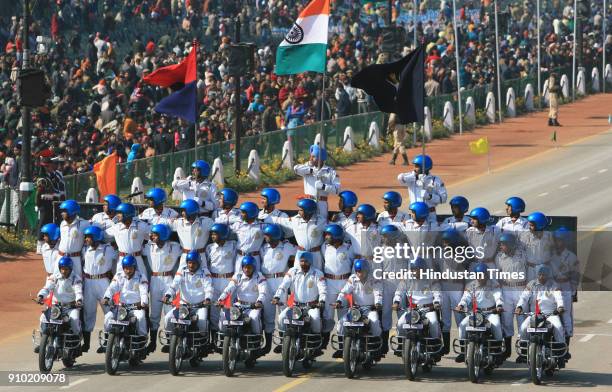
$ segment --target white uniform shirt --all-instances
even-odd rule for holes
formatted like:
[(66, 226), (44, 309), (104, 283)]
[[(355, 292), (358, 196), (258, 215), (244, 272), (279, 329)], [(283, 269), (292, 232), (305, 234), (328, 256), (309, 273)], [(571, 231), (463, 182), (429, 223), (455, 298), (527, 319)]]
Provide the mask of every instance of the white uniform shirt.
[(418, 202), (425, 202), (430, 208), (435, 207), (439, 204), (446, 203), (448, 195), (444, 184), (438, 176), (421, 174), (417, 176), (413, 170), (412, 172), (404, 173), (399, 174), (397, 178), (400, 184), (407, 186), (408, 189), (409, 199), (411, 203)]
[(57, 272), (47, 278), (45, 286), (39, 291), (38, 296), (47, 297), (52, 291), (53, 293), (52, 304), (60, 303), (64, 304), (75, 301), (81, 300), (83, 299), (82, 288), (82, 282), (80, 276), (75, 274), (74, 272), (70, 274), (68, 278), (63, 278), (62, 273)]
[(191, 224), (186, 218), (181, 218), (171, 221), (170, 226), (172, 230), (177, 232), (181, 245), (184, 249), (193, 250), (205, 248), (209, 238), (209, 233), (211, 228), (214, 223), (212, 219), (203, 216), (201, 217), (197, 217)]
[(441, 232), (450, 229), (454, 229), (459, 232), (463, 233), (469, 228), (470, 224), (470, 216), (463, 216), (462, 220), (458, 221), (455, 216), (451, 216), (444, 219), (441, 225)]
[(172, 282), (164, 295), (170, 295), (173, 299), (177, 292), (180, 292), (180, 299), (181, 303), (196, 304), (200, 303), (208, 299), (212, 300), (213, 292), (212, 279), (211, 281), (210, 273), (205, 267), (198, 269), (195, 273), (191, 273), (187, 266), (177, 272)]
[(103, 232), (105, 242), (109, 242), (112, 240), (112, 236), (108, 235), (105, 231), (119, 221), (115, 217), (111, 218), (104, 212), (94, 214), (90, 221), (91, 224), (101, 228)]
[(418, 279), (418, 271), (417, 274), (417, 279), (405, 279), (401, 280), (394, 294), (393, 302), (401, 302), (404, 298), (408, 304), (409, 302), (409, 297), (412, 296), (412, 303), (416, 305), (422, 305), (431, 304), (435, 302), (441, 303), (441, 290), (439, 282), (428, 279)]
[(143, 251), (143, 255), (147, 257), (148, 263), (152, 272), (168, 272), (174, 269), (178, 260), (182, 253), (182, 249), (177, 242), (170, 241), (166, 241), (161, 248), (156, 244), (152, 242), (145, 244)]
[(527, 284), (526, 280), (527, 262), (526, 256), (524, 252), (521, 248), (517, 248), (512, 255), (507, 254), (501, 251), (496, 254), (495, 261), (496, 267), (500, 272), (504, 272), (513, 273), (511, 272), (521, 273), (525, 274), (525, 279), (508, 280), (505, 282), (499, 282), (503, 285), (504, 283), (513, 284), (522, 283)]
[(535, 311), (535, 301), (538, 301), (541, 312), (549, 314), (556, 310), (559, 306), (563, 308), (564, 304), (561, 290), (558, 287), (555, 282), (550, 279), (545, 284), (540, 284), (537, 279), (529, 282), (522, 293), (516, 307), (521, 307), (525, 311)]
[(312, 216), (309, 221), (306, 221), (298, 215), (294, 216), (289, 218), (277, 217), (268, 217), (268, 223), (275, 223), (281, 225), (285, 231), (286, 230), (294, 235), (298, 245), (308, 251), (316, 247), (320, 247), (323, 242), (323, 234), (327, 221), (318, 215)]
[(565, 248), (560, 254), (555, 251), (552, 252), (551, 267), (553, 279), (558, 283), (563, 284), (569, 282), (574, 290), (577, 286), (580, 280), (579, 263), (576, 254)]
[(322, 246), (322, 252), (324, 260), (323, 265), (323, 270), (324, 274), (341, 275), (350, 274), (352, 271), (353, 263), (355, 256), (355, 252), (353, 246), (349, 243), (344, 242), (338, 247), (325, 243)]
[(344, 302), (346, 295), (352, 294), (353, 298), (353, 304), (360, 306), (370, 306), (383, 303), (383, 292), (382, 281), (375, 279), (371, 276), (364, 282), (359, 279), (356, 274), (352, 274), (349, 278), (339, 293), (337, 300)]
[(307, 303), (315, 301), (326, 301), (326, 282), (322, 272), (311, 267), (307, 273), (304, 273), (300, 267), (293, 267), (287, 272), (274, 296), (282, 299), (286, 297), (288, 288), (295, 294), (294, 301), (300, 303)]
[(59, 251), (58, 244), (57, 242), (53, 248), (50, 247), (48, 243), (44, 243), (41, 248), (41, 251), (46, 272), (48, 275), (59, 271), (58, 267)]
[(123, 271), (118, 272), (114, 277), (105, 292), (104, 297), (107, 298), (112, 298), (116, 293), (120, 292), (119, 302), (123, 304), (134, 304), (139, 303), (148, 304), (148, 282), (146, 277), (137, 270), (136, 270), (130, 280)]
[(237, 244), (239, 250), (246, 254), (259, 251), (263, 242), (263, 224), (257, 221), (249, 223), (243, 221), (241, 222), (237, 222), (231, 225), (231, 229), (236, 235), (238, 240)]
[(350, 241), (354, 249), (355, 257), (360, 256), (371, 261), (373, 256), (375, 247), (380, 246), (381, 242), (381, 238), (379, 232), (379, 226), (371, 222), (367, 228), (361, 223), (355, 223), (346, 229), (346, 236)]
[(221, 208), (217, 208), (213, 213), (213, 217), (214, 223), (220, 223), (225, 224), (229, 226), (236, 222), (241, 222), (241, 213), (239, 209), (233, 208), (227, 211)]
[[(539, 232), (534, 233), (530, 231), (520, 232), (519, 241), (526, 253), (529, 267), (534, 267), (540, 264), (545, 264), (549, 263), (552, 257), (552, 250), (554, 245), (553, 240), (552, 233), (547, 231)], [(536, 233), (542, 235), (538, 237)]]
[(413, 220), (407, 220), (398, 226), (402, 231), (411, 246), (415, 247), (424, 246), (433, 246), (439, 233), (440, 225), (434, 224), (427, 220), (420, 224)]
[(519, 217), (513, 222), (511, 217), (503, 217), (496, 223), (496, 227), (501, 231), (508, 231), (513, 232), (524, 231), (528, 231), (529, 227), (528, 220), (523, 217)]
[(356, 213), (354, 210), (348, 217), (344, 212), (340, 212), (333, 216), (333, 222), (338, 224), (346, 231), (347, 228), (355, 223), (356, 223)]
[(476, 257), (478, 262), (482, 262), (489, 263), (494, 261), (498, 246), (499, 240), (499, 232), (495, 226), (486, 226), (485, 230), (481, 231), (475, 227), (469, 227), (465, 233), (468, 244), (472, 247), (475, 248), (479, 247), (485, 255), (481, 258)]
[(399, 223), (406, 221), (411, 219), (409, 214), (406, 211), (398, 210), (395, 216), (392, 219), (388, 211), (384, 211), (379, 214), (377, 218), (377, 223), (380, 228), (385, 226), (394, 222)]
[(127, 227), (124, 223), (120, 222), (107, 229), (106, 231), (109, 235), (113, 236), (117, 245), (119, 252), (130, 254), (142, 251), (143, 242), (149, 238), (150, 225), (137, 219), (133, 219), (129, 227)]
[(263, 221), (265, 221), (266, 218), (270, 216), (273, 217), (279, 217), (288, 218), (288, 215), (284, 212), (280, 210), (275, 208), (275, 209), (268, 213), (265, 209), (260, 209), (259, 212), (258, 216), (258, 220)]
[(182, 193), (183, 200), (192, 199), (196, 201), (201, 207), (202, 212), (214, 211), (218, 207), (218, 203), (216, 199), (217, 190), (215, 184), (207, 180), (205, 180), (198, 182), (190, 176), (185, 179), (175, 179), (172, 183), (172, 188)]
[[(309, 163), (294, 165), (294, 172), (299, 176), (303, 177), (304, 189), (305, 194), (313, 196), (326, 196), (330, 194), (338, 194), (340, 187), (340, 182), (336, 172), (334, 169), (328, 166), (324, 165), (320, 168), (313, 166)], [(319, 181), (326, 185), (324, 190), (317, 190), (315, 182)]]
[(477, 281), (473, 281), (468, 284), (458, 305), (460, 305), (469, 310), (472, 308), (472, 298), (475, 297), (478, 308), (488, 308), (496, 306), (503, 306), (502, 293), (500, 286), (496, 281), (488, 279), (484, 286), (480, 286)]
[(234, 271), (239, 271), (239, 267), (236, 266), (237, 245), (235, 241), (229, 240), (231, 241), (225, 241), (223, 245), (219, 245), (218, 243), (212, 243), (207, 246), (205, 251), (208, 262), (208, 270), (214, 274), (223, 274), (234, 273)]
[(112, 273), (114, 264), (117, 259), (118, 254), (113, 247), (107, 244), (99, 244), (96, 248), (85, 246), (82, 250), (84, 264), (83, 269), (84, 272), (90, 275), (99, 275), (104, 274), (110, 271)]
[(151, 207), (146, 209), (139, 215), (139, 219), (145, 221), (151, 225), (160, 224), (166, 224), (168, 219), (176, 218), (179, 216), (178, 212), (170, 208), (164, 207), (161, 213), (162, 214), (158, 214), (154, 208)]
[(262, 302), (265, 300), (267, 293), (267, 285), (266, 278), (261, 273), (254, 271), (250, 279), (244, 272), (239, 272), (231, 278), (229, 284), (223, 291), (218, 301), (221, 302), (225, 300), (227, 296), (235, 294), (237, 300), (252, 303), (259, 301)]
[(297, 249), (294, 245), (286, 241), (280, 241), (274, 248), (268, 243), (264, 243), (261, 249), (261, 271), (268, 280), (273, 274), (286, 273), (289, 267), (288, 262), (291, 257), (296, 255)]
[(91, 225), (88, 221), (77, 216), (70, 225), (66, 221), (62, 221), (60, 225), (60, 238), (58, 247), (59, 251), (68, 254), (80, 252), (82, 249), (84, 241), (84, 230)]

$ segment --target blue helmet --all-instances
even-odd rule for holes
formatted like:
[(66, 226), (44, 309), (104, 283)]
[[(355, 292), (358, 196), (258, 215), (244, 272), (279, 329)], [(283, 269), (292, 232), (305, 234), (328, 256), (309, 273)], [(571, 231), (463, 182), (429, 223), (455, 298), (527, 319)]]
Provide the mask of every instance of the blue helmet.
[(457, 206), (460, 210), (462, 213), (466, 213), (468, 211), (469, 207), (469, 203), (468, 199), (462, 196), (455, 196), (450, 200), (449, 204), (452, 206)]
[(362, 271), (367, 271), (369, 266), (368, 261), (364, 259), (356, 259), (353, 266), (355, 271), (357, 272)]
[(42, 236), (42, 234), (46, 234), (49, 238), (49, 240), (53, 241), (57, 241), (60, 237), (60, 230), (59, 226), (53, 223), (43, 225), (40, 232)]
[(267, 204), (270, 205), (275, 205), (279, 203), (280, 203), (281, 196), (278, 190), (274, 188), (264, 188), (261, 193), (261, 196), (266, 198), (267, 200)]
[(519, 214), (525, 211), (526, 205), (522, 198), (516, 197), (511, 197), (506, 200), (505, 204), (511, 207), (511, 210), (512, 214)]
[(80, 212), (80, 207), (78, 203), (74, 200), (66, 200), (61, 203), (59, 207), (60, 211), (66, 211), (66, 212), (70, 217), (75, 216)]
[(410, 204), (409, 209), (413, 212), (415, 216), (415, 220), (424, 220), (428, 218), (429, 214), (429, 208), (427, 204), (423, 202), (414, 202)]
[(357, 214), (362, 214), (365, 220), (372, 221), (376, 218), (376, 211), (374, 207), (372, 205), (368, 204), (362, 204), (358, 206), (357, 211), (356, 209)]
[(482, 207), (478, 207), (473, 209), (470, 213), (470, 217), (477, 220), (479, 224), (485, 224), (490, 223), (491, 219), (491, 216), (489, 212), (486, 208)]
[(151, 229), (151, 233), (156, 233), (161, 241), (166, 241), (169, 239), (170, 235), (170, 229), (167, 225), (163, 224), (154, 224)]
[(319, 155), (322, 161), (325, 161), (327, 158), (327, 153), (325, 148), (318, 145), (312, 145), (310, 148), (310, 155), (319, 158)]
[(358, 198), (356, 194), (352, 191), (348, 190), (346, 190), (339, 193), (339, 198), (342, 200), (343, 208), (352, 208), (356, 206), (358, 202)]
[(71, 258), (67, 256), (62, 256), (58, 261), (58, 268), (67, 268), (72, 269), (73, 267), (73, 262)]
[(196, 160), (196, 161), (192, 163), (191, 167), (199, 169), (200, 175), (205, 178), (209, 176), (210, 172), (210, 165), (206, 162), (202, 160)]
[(314, 214), (317, 210), (317, 205), (316, 201), (313, 200), (308, 198), (302, 198), (304, 199), (300, 199), (297, 203), (297, 207), (303, 209), (306, 214), (310, 215)]
[(233, 206), (237, 204), (238, 198), (238, 193), (232, 189), (228, 188), (224, 188), (224, 189), (220, 191), (220, 192), (223, 197), (223, 205), (229, 205)]
[(248, 265), (253, 266), (254, 269), (256, 264), (256, 260), (253, 256), (249, 255), (246, 255), (248, 256), (244, 256), (241, 261), (241, 267), (250, 266)]
[(84, 230), (84, 236), (91, 236), (94, 242), (101, 242), (104, 238), (102, 230), (100, 227), (91, 225)]
[(554, 239), (559, 240), (566, 242), (570, 240), (571, 236), (571, 231), (567, 228), (568, 227), (562, 226), (555, 230), (553, 234)]
[(474, 268), (474, 272), (480, 273), (484, 273), (486, 277), (487, 276), (486, 272), (488, 271), (488, 267), (485, 263), (481, 262), (479, 262)]
[(109, 212), (115, 212), (117, 208), (121, 203), (121, 199), (116, 195), (112, 194), (108, 194), (110, 195), (105, 196), (103, 200), (107, 203), (108, 207)]
[(192, 199), (188, 199), (183, 201), (182, 201), (179, 207), (180, 209), (184, 210), (187, 216), (197, 215), (199, 212), (200, 208), (199, 203)]
[(382, 227), (381, 231), (381, 235), (388, 237), (393, 237), (397, 236), (401, 233), (400, 232), (399, 228), (395, 225), (391, 224), (389, 224)]
[(199, 264), (201, 263), (201, 260), (200, 255), (197, 251), (193, 250), (192, 250), (188, 252), (186, 256), (186, 263), (189, 262), (195, 262)]
[(324, 233), (326, 234), (330, 234), (333, 240), (342, 240), (344, 237), (344, 231), (342, 227), (340, 225), (336, 224), (330, 224), (325, 227)]
[(211, 234), (213, 232), (217, 233), (217, 234), (221, 240), (224, 240), (228, 238), (229, 234), (229, 227), (225, 224), (220, 223), (217, 223), (213, 224), (210, 230)]
[(542, 264), (539, 264), (536, 268), (536, 275), (544, 274), (547, 278), (548, 277), (550, 276), (551, 272), (550, 268), (546, 265)]
[(539, 231), (543, 230), (547, 227), (549, 223), (549, 219), (546, 216), (546, 215), (541, 212), (533, 212), (527, 218), (528, 222), (533, 223), (535, 227), (535, 230)]
[(299, 257), (298, 260), (302, 260), (303, 259), (307, 261), (308, 261), (309, 264), (312, 264), (314, 260), (313, 255), (311, 252), (307, 252), (305, 251), (299, 253)]
[(402, 203), (402, 199), (401, 195), (397, 192), (393, 191), (388, 191), (390, 192), (386, 192), (383, 196), (383, 200), (384, 200), (388, 201), (390, 208), (398, 208), (400, 207)]
[(135, 206), (129, 203), (122, 203), (117, 207), (116, 211), (117, 213), (121, 213), (124, 219), (134, 218), (136, 215), (136, 211)]
[(500, 243), (504, 243), (511, 247), (512, 249), (516, 244), (516, 239), (515, 235), (509, 232), (505, 232), (500, 236), (499, 241)]
[(137, 261), (135, 257), (131, 255), (127, 255), (123, 257), (121, 261), (122, 268), (132, 267), (136, 268), (137, 264)]
[(243, 202), (240, 207), (240, 211), (244, 212), (246, 215), (247, 219), (256, 219), (258, 215), (259, 211), (259, 209), (255, 203), (251, 202)]
[(282, 231), (279, 225), (275, 224), (266, 224), (263, 229), (263, 233), (264, 235), (268, 235), (272, 240), (277, 241), (281, 239), (282, 235)]
[(422, 269), (426, 268), (427, 264), (424, 259), (420, 257), (417, 257), (411, 260), (409, 265), (410, 269)]
[(460, 240), (460, 236), (459, 232), (455, 229), (451, 228), (444, 231), (441, 236), (442, 240), (447, 241), (451, 244), (453, 245), (457, 244)]
[(415, 166), (423, 167), (423, 161), (425, 166), (425, 171), (428, 171), (432, 169), (433, 163), (432, 158), (427, 155), (419, 155), (415, 156), (412, 162)]
[(146, 194), (145, 198), (148, 199), (153, 200), (155, 206), (165, 203), (167, 199), (166, 193), (163, 189), (159, 188), (151, 188)]

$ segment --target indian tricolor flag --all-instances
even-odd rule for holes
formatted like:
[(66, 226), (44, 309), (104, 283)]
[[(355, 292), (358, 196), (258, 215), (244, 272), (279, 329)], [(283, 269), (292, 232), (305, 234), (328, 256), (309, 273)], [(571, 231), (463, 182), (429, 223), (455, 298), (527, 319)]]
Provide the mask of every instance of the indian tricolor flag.
[(277, 49), (276, 60), (276, 69), (275, 73), (278, 75), (295, 74), (310, 71), (323, 73), (326, 65), (326, 58), (329, 12), (329, 0), (312, 0), (300, 14), (293, 26)]

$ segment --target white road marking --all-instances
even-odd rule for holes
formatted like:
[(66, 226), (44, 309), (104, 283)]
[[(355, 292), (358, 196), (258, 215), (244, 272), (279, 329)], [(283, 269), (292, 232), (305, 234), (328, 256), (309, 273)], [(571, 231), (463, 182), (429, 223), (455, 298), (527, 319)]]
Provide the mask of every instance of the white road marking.
[(570, 184), (564, 184), (560, 186), (559, 189), (564, 189), (570, 186), (568, 185)]
[(604, 173), (608, 171), (608, 169), (601, 169), (597, 172), (601, 174), (602, 173)]
[(527, 378), (523, 378), (511, 384), (513, 386), (520, 386), (526, 384), (529, 380)]
[(544, 192), (540, 194), (539, 193), (538, 197), (543, 197), (548, 195), (550, 193), (546, 192)]
[(83, 383), (89, 380), (89, 378), (81, 378), (69, 384), (70, 385), (60, 387), (60, 389), (68, 389), (75, 386)]
[(584, 176), (580, 178), (579, 181), (583, 181), (589, 179), (589, 177), (588, 176)]
[(578, 341), (580, 342), (587, 342), (592, 339), (595, 335), (596, 334), (587, 334)]
[(611, 319), (606, 323), (611, 324), (612, 324), (612, 319)]

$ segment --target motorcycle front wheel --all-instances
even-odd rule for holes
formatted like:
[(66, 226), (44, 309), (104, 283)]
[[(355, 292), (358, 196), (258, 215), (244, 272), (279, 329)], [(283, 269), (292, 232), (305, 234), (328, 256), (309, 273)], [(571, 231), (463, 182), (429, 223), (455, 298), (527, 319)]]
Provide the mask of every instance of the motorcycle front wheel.
[(543, 368), (543, 364), (540, 347), (537, 343), (533, 342), (529, 346), (528, 357), (529, 355), (529, 360), (530, 374), (532, 382), (536, 385), (540, 385), (542, 380)]
[(349, 336), (344, 336), (343, 354), (344, 368), (345, 376), (350, 379), (354, 378), (357, 372), (357, 362), (359, 354), (356, 347), (356, 339)]
[(467, 349), (466, 364), (467, 364), (469, 380), (473, 383), (477, 383), (479, 379), (480, 373), (480, 360), (481, 359), (477, 358), (476, 352), (477, 350), (475, 342), (469, 342)]
[(236, 366), (237, 356), (236, 350), (234, 346), (235, 344), (235, 338), (231, 338), (225, 335), (223, 343), (223, 366), (224, 374), (228, 377), (234, 376)]
[(283, 338), (282, 351), (282, 362), (283, 372), (286, 377), (291, 377), (293, 374), (297, 353), (297, 349), (295, 346), (296, 339), (294, 336), (290, 336), (286, 334)]
[(53, 339), (47, 334), (42, 334), (41, 339), (39, 345), (39, 371), (42, 373), (49, 373), (52, 369), (54, 359), (54, 355)]
[(414, 341), (406, 338), (403, 343), (403, 348), (402, 355), (404, 370), (406, 376), (410, 381), (414, 380), (417, 372), (418, 366), (418, 354), (417, 347)]
[(115, 375), (117, 371), (119, 365), (121, 353), (120, 343), (120, 339), (113, 333), (109, 333), (107, 341), (105, 356), (105, 369), (108, 375)]
[(179, 374), (182, 366), (184, 350), (183, 343), (182, 339), (176, 335), (172, 335), (170, 340), (169, 357), (169, 368), (171, 375), (175, 376)]

